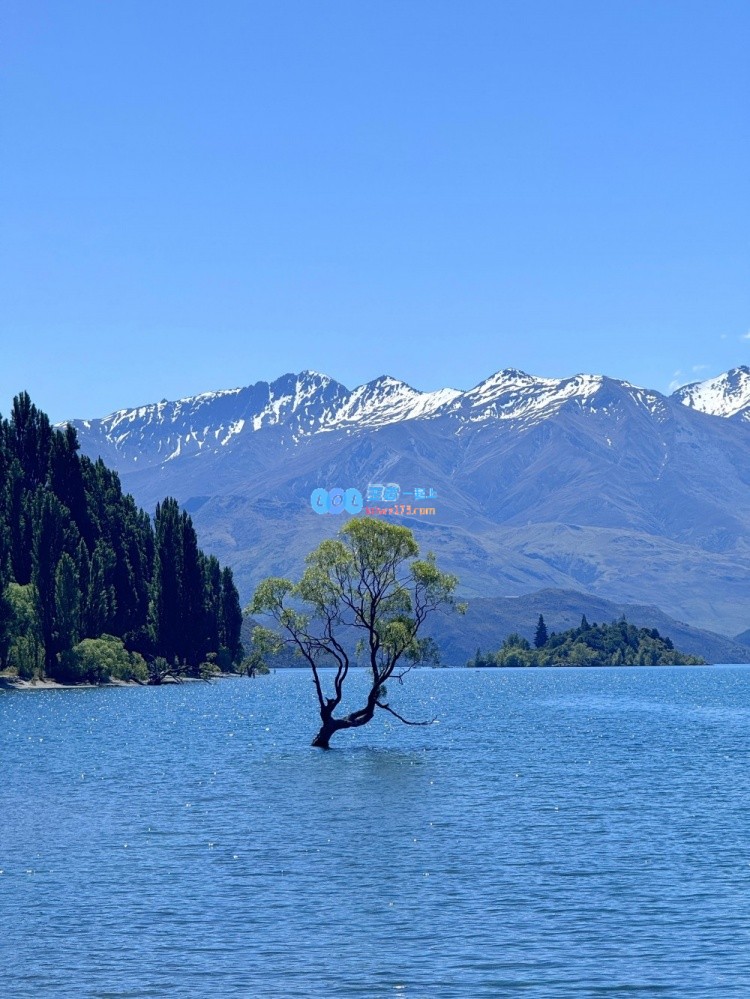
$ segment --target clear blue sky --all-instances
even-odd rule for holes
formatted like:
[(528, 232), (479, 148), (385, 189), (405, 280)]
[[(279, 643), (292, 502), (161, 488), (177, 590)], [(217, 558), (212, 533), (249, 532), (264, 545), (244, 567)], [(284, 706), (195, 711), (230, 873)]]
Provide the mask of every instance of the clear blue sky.
[(103, 415), (118, 407), (254, 382), (304, 367), (326, 372), (351, 386), (388, 372), (422, 389), (470, 386), (501, 367), (514, 366), (544, 376), (598, 371), (666, 391), (671, 381), (695, 380), (750, 361), (750, 10), (747, 0), (551, 0), (262, 0), (74, 0), (4, 0), (0, 49), (0, 411), (22, 387), (55, 419)]

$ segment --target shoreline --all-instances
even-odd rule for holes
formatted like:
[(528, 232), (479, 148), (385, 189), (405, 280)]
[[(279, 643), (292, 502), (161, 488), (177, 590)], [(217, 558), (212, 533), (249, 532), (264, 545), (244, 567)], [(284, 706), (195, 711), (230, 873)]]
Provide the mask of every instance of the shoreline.
[(117, 687), (139, 687), (178, 685), (186, 683), (203, 683), (215, 680), (236, 677), (242, 678), (242, 674), (223, 673), (214, 675), (206, 680), (198, 677), (183, 677), (179, 679), (168, 677), (160, 685), (155, 685), (135, 680), (128, 680), (112, 679), (106, 682), (97, 684), (88, 683), (70, 684), (61, 683), (50, 679), (36, 680), (25, 680), (8, 676), (0, 677), (0, 690), (22, 691), (27, 690), (62, 690), (101, 689)]
[(144, 685), (132, 680), (111, 680), (106, 683), (98, 684), (83, 683), (79, 684), (64, 684), (50, 679), (36, 680), (26, 680), (9, 677), (0, 677), (0, 689), (15, 690), (59, 690), (92, 689), (103, 687), (139, 686)]
[[(160, 684), (154, 685), (134, 680), (125, 680), (113, 679), (105, 683), (95, 684), (65, 684), (49, 679), (32, 681), (0, 676), (0, 692), (6, 691), (82, 690), (129, 687), (167, 686), (188, 683), (210, 683), (215, 680), (248, 678), (246, 674), (230, 673), (221, 673), (206, 679), (197, 677), (167, 678)], [(595, 670), (618, 669), (637, 670), (660, 669), (694, 669), (718, 667), (750, 666), (748, 663), (705, 663), (703, 664), (677, 665), (672, 664), (632, 666), (615, 666), (607, 665), (589, 666), (565, 664), (530, 667), (489, 666), (473, 667), (462, 666), (442, 667), (422, 667), (427, 669), (448, 670), (464, 670), (468, 672), (500, 672), (504, 670), (521, 671), (525, 669), (541, 670), (554, 669), (572, 669)], [(271, 672), (290, 672), (306, 669), (300, 666), (279, 668)]]

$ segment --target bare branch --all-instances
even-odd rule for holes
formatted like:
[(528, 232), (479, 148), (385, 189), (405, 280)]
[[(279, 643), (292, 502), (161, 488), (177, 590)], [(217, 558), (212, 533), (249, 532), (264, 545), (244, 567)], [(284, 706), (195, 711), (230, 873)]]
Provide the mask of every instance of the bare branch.
[(436, 717), (428, 721), (412, 721), (405, 718), (399, 714), (387, 704), (377, 701), (376, 706), (388, 712), (393, 715), (404, 724), (412, 726), (428, 726), (433, 724), (437, 719)]

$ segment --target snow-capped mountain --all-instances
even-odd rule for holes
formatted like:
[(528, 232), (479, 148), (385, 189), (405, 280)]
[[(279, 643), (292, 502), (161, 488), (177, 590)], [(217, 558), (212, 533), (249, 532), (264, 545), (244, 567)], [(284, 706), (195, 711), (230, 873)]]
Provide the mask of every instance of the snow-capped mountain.
[(737, 418), (750, 421), (750, 367), (740, 366), (713, 378), (681, 387), (674, 393), (674, 397), (687, 406), (708, 414), (731, 418)]
[(336, 430), (372, 428), (411, 419), (427, 417), (447, 405), (461, 393), (457, 390), (445, 389), (434, 392), (421, 392), (388, 375), (351, 390), (327, 376), (306, 370), (298, 374), (287, 374), (270, 383), (261, 381), (246, 387), (204, 393), (172, 402), (166, 401), (117, 411), (99, 420), (71, 420), (88, 452), (99, 448), (102, 456), (137, 463), (139, 467), (172, 460), (178, 457), (223, 448), (238, 436), (277, 427), (294, 441), (316, 433)]
[(315, 516), (309, 505), (312, 489), (400, 482), (406, 495), (427, 486), (437, 495), (433, 515), (407, 521), (420, 541), (460, 578), (464, 594), (485, 596), (529, 593), (543, 587), (572, 588), (615, 601), (655, 604), (674, 617), (728, 635), (750, 626), (750, 421), (742, 418), (750, 371), (744, 368), (669, 396), (605, 376), (582, 374), (562, 379), (542, 378), (505, 368), (465, 392), (453, 388), (423, 393), (392, 377), (383, 377), (351, 390), (325, 375), (307, 371), (250, 386), (119, 411), (101, 420), (75, 421), (84, 454), (103, 459), (120, 472), (125, 487), (149, 511), (166, 495), (173, 495), (192, 515), (204, 546), (233, 567), (244, 598), (265, 575), (294, 575), (313, 546), (340, 528), (339, 518)]
[(613, 403), (612, 388), (618, 388), (631, 396), (633, 400), (655, 415), (664, 412), (664, 398), (657, 393), (638, 388), (625, 381), (619, 381), (602, 376), (582, 374), (561, 380), (531, 376), (515, 369), (506, 369), (496, 373), (473, 388), (457, 396), (449, 406), (441, 408), (440, 412), (459, 414), (472, 423), (494, 420), (510, 421), (519, 428), (532, 426), (553, 416), (567, 405), (594, 412)]
[(564, 379), (536, 377), (514, 369), (503, 369), (466, 392), (451, 388), (424, 393), (391, 376), (384, 376), (351, 390), (327, 376), (310, 371), (285, 375), (270, 383), (260, 381), (247, 387), (205, 393), (172, 402), (167, 401), (121, 410), (98, 420), (72, 420), (86, 452), (97, 451), (121, 468), (131, 463), (141, 468), (197, 453), (221, 450), (238, 438), (273, 428), (288, 441), (297, 442), (316, 434), (340, 431), (359, 433), (393, 424), (450, 416), (460, 424), (459, 429), (500, 419), (522, 429), (552, 417), (568, 404), (593, 411), (607, 405), (607, 396), (616, 385), (655, 416), (664, 412), (666, 401), (662, 395), (602, 376), (584, 374)]

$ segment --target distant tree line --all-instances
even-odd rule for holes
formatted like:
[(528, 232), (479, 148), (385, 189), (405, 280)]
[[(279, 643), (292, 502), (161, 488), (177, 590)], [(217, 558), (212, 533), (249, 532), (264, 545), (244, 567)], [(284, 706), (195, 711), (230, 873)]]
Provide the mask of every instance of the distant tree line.
[(203, 669), (236, 669), (242, 658), (240, 602), (230, 569), (200, 551), (191, 518), (170, 497), (157, 506), (154, 521), (122, 491), (118, 475), (102, 463), (80, 455), (75, 429), (56, 430), (24, 393), (14, 399), (10, 419), (0, 418), (0, 669), (16, 669), (21, 677), (45, 676), (67, 682), (98, 681), (110, 676), (159, 682), (168, 675), (199, 674)]
[(584, 614), (579, 627), (559, 633), (548, 634), (544, 619), (541, 614), (536, 627), (534, 646), (518, 633), (509, 634), (497, 652), (484, 653), (479, 649), (467, 665), (471, 667), (502, 666), (518, 667), (567, 665), (584, 666), (619, 666), (696, 665), (705, 663), (700, 658), (677, 651), (669, 638), (661, 636), (657, 629), (638, 628), (628, 623), (624, 617), (610, 624), (589, 624)]

